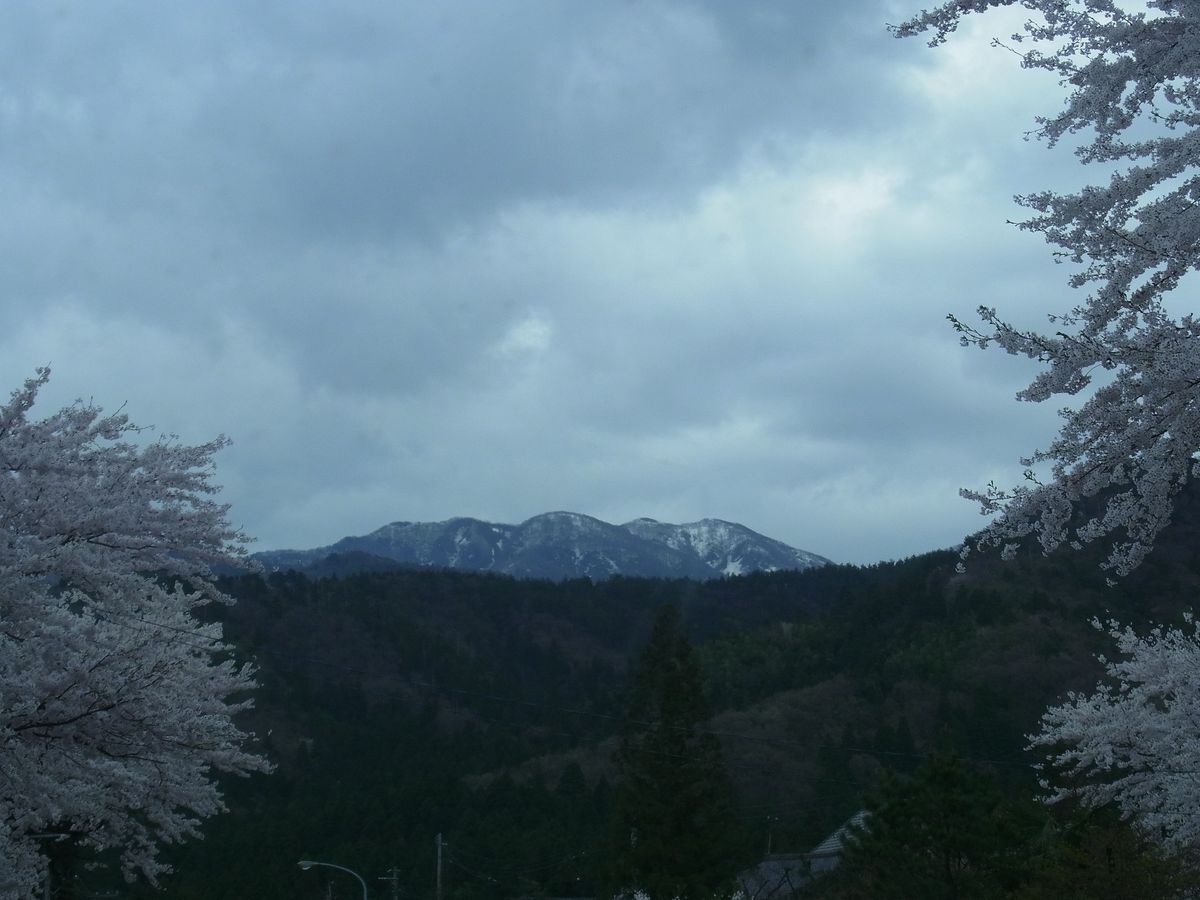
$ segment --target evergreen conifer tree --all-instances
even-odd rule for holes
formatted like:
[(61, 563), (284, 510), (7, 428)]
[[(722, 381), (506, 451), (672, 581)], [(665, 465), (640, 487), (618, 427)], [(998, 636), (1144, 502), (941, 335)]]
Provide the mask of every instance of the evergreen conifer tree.
[(873, 900), (907, 900), (918, 897), (939, 900), (1011, 896), (1025, 876), (1029, 847), (1042, 824), (1032, 797), (1022, 802), (1019, 796), (1007, 795), (994, 776), (953, 756), (934, 754), (927, 758), (912, 777), (886, 776), (875, 798), (868, 805), (869, 814), (863, 826), (852, 827), (840, 876), (821, 887), (834, 890), (819, 896), (869, 897)]
[(698, 900), (726, 896), (742, 854), (732, 792), (717, 738), (701, 729), (707, 715), (698, 666), (682, 629), (677, 608), (667, 605), (659, 612), (649, 641), (633, 671), (627, 723), (616, 758), (620, 778), (614, 805), (609, 877), (610, 893), (618, 896), (639, 889), (655, 900)]

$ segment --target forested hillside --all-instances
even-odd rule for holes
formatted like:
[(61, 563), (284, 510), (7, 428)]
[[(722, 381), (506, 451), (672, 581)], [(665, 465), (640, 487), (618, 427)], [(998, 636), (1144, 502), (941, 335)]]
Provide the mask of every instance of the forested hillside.
[[(1106, 587), (1092, 560), (1069, 557), (1001, 563), (981, 560), (957, 576), (950, 551), (864, 568), (847, 566), (701, 582), (630, 579), (557, 583), (445, 572), (391, 572), (312, 580), (293, 574), (241, 578), (225, 585), (240, 601), (220, 611), (230, 640), (260, 667), (257, 709), (245, 718), (278, 770), (226, 785), (231, 812), (205, 826), (206, 838), (172, 854), (179, 871), (164, 882), (169, 897), (321, 897), (323, 875), (296, 867), (302, 857), (335, 862), (376, 878), (394, 870), (408, 896), (431, 895), (436, 869), (435, 836), (442, 834), (444, 895), (453, 898), (591, 894), (604, 861), (616, 742), (626, 707), (627, 669), (662, 604), (676, 604), (701, 662), (704, 684), (736, 794), (747, 862), (767, 851), (805, 850), (856, 810), (882, 770), (912, 771), (930, 750), (953, 750), (1028, 795), (1036, 790), (1024, 739), (1047, 704), (1069, 689), (1091, 687), (1099, 670), (1093, 657), (1106, 642), (1087, 622), (1095, 614), (1143, 622), (1172, 614), (1196, 582), (1187, 515), (1148, 564), (1120, 587)], [(80, 886), (103, 887), (105, 874), (78, 872)]]

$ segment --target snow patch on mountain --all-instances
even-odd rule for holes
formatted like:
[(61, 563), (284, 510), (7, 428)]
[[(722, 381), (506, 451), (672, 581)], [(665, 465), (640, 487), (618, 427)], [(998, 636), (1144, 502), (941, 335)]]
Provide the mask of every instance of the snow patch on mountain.
[(396, 521), (363, 536), (344, 538), (331, 546), (309, 550), (281, 550), (254, 554), (268, 570), (309, 567), (335, 553), (342, 558), (370, 557), (405, 565), (502, 572), (522, 577), (603, 579), (615, 575), (706, 578), (742, 575), (753, 572), (811, 568), (828, 564), (827, 559), (768, 538), (739, 524), (710, 518), (678, 525), (643, 517), (617, 526), (577, 512), (555, 511), (512, 525), (462, 518), (430, 523)]

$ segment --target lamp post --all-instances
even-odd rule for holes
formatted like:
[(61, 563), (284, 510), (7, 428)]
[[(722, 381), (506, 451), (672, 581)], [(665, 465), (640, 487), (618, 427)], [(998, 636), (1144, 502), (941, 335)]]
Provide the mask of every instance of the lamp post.
[(302, 860), (297, 863), (301, 869), (306, 871), (315, 866), (324, 866), (340, 870), (348, 873), (354, 876), (359, 881), (362, 886), (362, 890), (363, 900), (369, 900), (366, 883), (360, 875), (354, 871), (346, 867), (330, 863), (310, 860)]

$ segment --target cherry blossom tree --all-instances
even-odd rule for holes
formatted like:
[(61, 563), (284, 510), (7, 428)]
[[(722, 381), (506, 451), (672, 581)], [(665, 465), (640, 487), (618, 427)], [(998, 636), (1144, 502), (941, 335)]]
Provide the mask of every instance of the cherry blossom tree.
[[(1082, 163), (1105, 169), (1107, 181), (1070, 194), (1044, 190), (1016, 198), (1032, 215), (1019, 226), (1044, 235), (1059, 259), (1075, 266), (1070, 285), (1088, 290), (1084, 300), (1065, 314), (1052, 316), (1044, 333), (1014, 328), (995, 309), (980, 307), (980, 327), (951, 318), (965, 345), (996, 346), (1044, 364), (1041, 371), (1018, 398), (1039, 403), (1062, 395), (1083, 401), (1062, 411), (1063, 426), (1053, 442), (1024, 459), (1027, 483), (1016, 488), (962, 492), (996, 517), (974, 542), (1012, 554), (1023, 539), (1036, 535), (1045, 551), (1102, 539), (1111, 541), (1105, 567), (1124, 575), (1141, 563), (1172, 515), (1173, 498), (1200, 469), (1200, 326), (1190, 313), (1176, 314), (1167, 307), (1172, 294), (1200, 262), (1200, 0), (950, 0), (891, 29), (899, 37), (929, 33), (931, 46), (943, 43), (966, 15), (1018, 4), (1030, 14), (1021, 31), (1000, 44), (1019, 54), (1022, 66), (1056, 73), (1068, 93), (1058, 114), (1037, 119), (1037, 134), (1052, 146), (1067, 137)], [(1046, 712), (1030, 746), (1044, 749), (1071, 784), (1052, 789), (1051, 800), (1075, 794), (1092, 805), (1113, 802), (1167, 845), (1195, 845), (1200, 837), (1200, 630), (1190, 619), (1190, 630), (1158, 627), (1142, 637), (1114, 622), (1106, 626), (1122, 658), (1103, 661), (1109, 678), (1090, 694), (1076, 694)]]
[[(1112, 0), (952, 0), (891, 28), (898, 37), (929, 33), (931, 46), (944, 42), (965, 15), (1015, 5), (1031, 13), (1022, 30), (1001, 43), (1019, 54), (1022, 67), (1057, 73), (1067, 91), (1065, 106), (1055, 114), (1037, 119), (1036, 133), (1052, 147), (1066, 137), (1082, 163), (1105, 169), (1106, 181), (1073, 193), (1042, 191), (1016, 197), (1032, 214), (1019, 227), (1043, 234), (1058, 258), (1077, 266), (1070, 285), (1090, 290), (1085, 299), (1067, 312), (1050, 316), (1050, 328), (1043, 332), (1014, 328), (994, 309), (981, 306), (979, 327), (951, 318), (966, 344), (999, 347), (1045, 366), (1018, 398), (1039, 403), (1057, 396), (1080, 397), (1082, 402), (1065, 410), (1059, 436), (1024, 460), (1027, 482), (1017, 487), (962, 491), (987, 514), (999, 514), (974, 542), (979, 547), (1002, 547), (1010, 555), (1021, 540), (1034, 534), (1047, 552), (1064, 543), (1076, 546), (1101, 538), (1112, 541), (1105, 567), (1124, 575), (1140, 563), (1171, 516), (1173, 498), (1197, 469), (1200, 439), (1200, 326), (1190, 314), (1172, 315), (1164, 301), (1200, 261), (1200, 1), (1150, 0), (1142, 4)], [(1081, 514), (1081, 500), (1097, 498), (1087, 514)]]
[(1158, 627), (1141, 636), (1115, 622), (1092, 624), (1109, 632), (1121, 657), (1115, 660), (1102, 659), (1108, 678), (1091, 694), (1071, 693), (1064, 704), (1050, 709), (1043, 715), (1041, 732), (1031, 737), (1031, 747), (1046, 749), (1053, 767), (1074, 783), (1057, 787), (1044, 780), (1051, 802), (1075, 795), (1090, 805), (1116, 804), (1126, 816), (1133, 818), (1151, 834), (1175, 849), (1200, 843), (1200, 664), (1200, 624), (1187, 616), (1188, 630)]
[(241, 560), (247, 538), (227, 523), (227, 507), (213, 500), (212, 458), (226, 440), (188, 447), (169, 439), (140, 443), (128, 418), (79, 401), (39, 421), (29, 414), (50, 373), (43, 368), (0, 408), (0, 898), (29, 898), (45, 871), (44, 839), (64, 835), (96, 850), (118, 849), (127, 878), (141, 874), (153, 882), (166, 868), (157, 858), (157, 846), (195, 836), (199, 822), (224, 808), (211, 774), (217, 771), (241, 774), (268, 769), (265, 761), (247, 749), (232, 716), (250, 705), (244, 693), (253, 686), (251, 667), (233, 661), (218, 624), (201, 624), (194, 614), (202, 604), (230, 601), (213, 585), (211, 565)]

